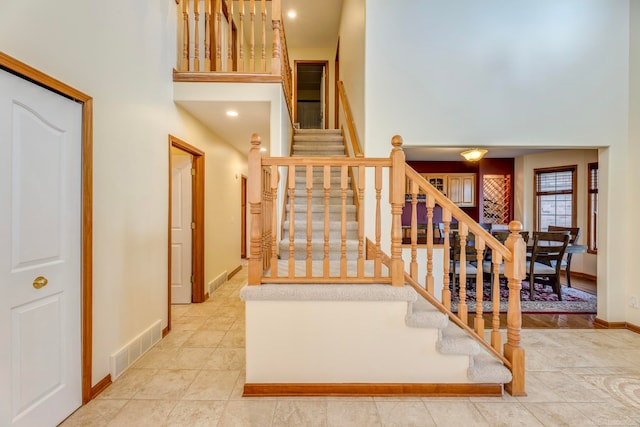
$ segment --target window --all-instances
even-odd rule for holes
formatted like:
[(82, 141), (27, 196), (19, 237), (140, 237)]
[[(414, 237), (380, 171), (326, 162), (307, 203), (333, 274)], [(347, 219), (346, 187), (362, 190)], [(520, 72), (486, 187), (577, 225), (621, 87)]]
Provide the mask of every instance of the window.
[(569, 227), (575, 227), (576, 209), (576, 171), (577, 167), (575, 165), (555, 168), (534, 169), (535, 185), (535, 197), (534, 201), (535, 211), (535, 229), (539, 231), (547, 231), (549, 225)]
[(597, 226), (598, 204), (598, 162), (590, 163), (588, 165), (588, 229), (587, 237), (588, 241), (588, 251), (591, 253), (597, 253)]

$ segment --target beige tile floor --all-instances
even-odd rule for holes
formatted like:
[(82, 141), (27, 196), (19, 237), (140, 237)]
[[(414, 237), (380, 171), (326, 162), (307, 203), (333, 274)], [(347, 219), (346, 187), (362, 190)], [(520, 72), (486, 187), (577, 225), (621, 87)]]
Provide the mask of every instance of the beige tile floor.
[(640, 335), (624, 330), (566, 330), (532, 329), (523, 331), (523, 344), (527, 352), (527, 397), (477, 398), (243, 398), (244, 370), (244, 307), (238, 295), (247, 280), (245, 269), (217, 290), (206, 303), (172, 307), (172, 332), (138, 361), (99, 396), (77, 411), (62, 424), (66, 427), (79, 426), (347, 426), (640, 426)]

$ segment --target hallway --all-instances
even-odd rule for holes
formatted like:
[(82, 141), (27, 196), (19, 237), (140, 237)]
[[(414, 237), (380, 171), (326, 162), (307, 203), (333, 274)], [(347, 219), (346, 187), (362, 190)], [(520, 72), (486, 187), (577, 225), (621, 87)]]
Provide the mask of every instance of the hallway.
[(172, 307), (172, 332), (94, 400), (67, 419), (62, 426), (314, 426), (506, 426), (515, 424), (530, 426), (640, 425), (640, 335), (625, 330), (567, 329), (525, 329), (522, 334), (527, 356), (527, 397), (477, 398), (364, 397), (356, 398), (311, 397), (305, 398), (242, 398), (244, 379), (244, 305), (237, 295), (246, 282), (246, 267), (217, 290), (206, 303)]

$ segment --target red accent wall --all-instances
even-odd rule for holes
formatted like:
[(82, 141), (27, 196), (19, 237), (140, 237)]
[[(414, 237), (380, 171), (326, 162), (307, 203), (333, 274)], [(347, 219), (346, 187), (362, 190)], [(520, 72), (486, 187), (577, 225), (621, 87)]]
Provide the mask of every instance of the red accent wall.
[[(479, 221), (481, 210), (483, 197), (482, 190), (482, 179), (483, 175), (499, 174), (511, 174), (511, 187), (510, 220), (513, 220), (514, 206), (514, 158), (507, 158), (505, 159), (484, 159), (474, 163), (462, 161), (444, 161), (440, 162), (434, 161), (408, 161), (407, 163), (419, 173), (476, 173), (476, 207), (470, 207), (462, 208), (468, 215), (476, 221)], [(411, 203), (407, 202), (403, 211), (402, 221), (403, 225), (409, 225), (411, 216)], [(418, 223), (426, 223), (426, 208), (418, 204)], [(441, 222), (441, 209), (437, 206), (434, 210), (434, 214), (433, 223)]]

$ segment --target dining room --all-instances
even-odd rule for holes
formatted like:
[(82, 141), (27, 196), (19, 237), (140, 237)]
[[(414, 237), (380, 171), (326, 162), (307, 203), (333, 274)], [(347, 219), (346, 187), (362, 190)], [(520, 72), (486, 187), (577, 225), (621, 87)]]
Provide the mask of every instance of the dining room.
[[(503, 233), (510, 220), (521, 220), (527, 239), (530, 262), (536, 235), (551, 232), (569, 234), (556, 275), (555, 261), (543, 260), (548, 266), (546, 276), (534, 274), (533, 300), (529, 286), (529, 271), (521, 292), (524, 327), (592, 327), (596, 318), (598, 282), (597, 268), (598, 182), (598, 150), (571, 149), (567, 150), (544, 150), (540, 149), (522, 153), (514, 157), (488, 157), (473, 163), (453, 158), (441, 161), (413, 161), (415, 153), (408, 152), (409, 164), (432, 183), (443, 185), (437, 188), (447, 195), (449, 177), (464, 174), (474, 174), (474, 200), (461, 206), (468, 215), (480, 223), (495, 236)], [(438, 249), (443, 243), (444, 234), (441, 213), (437, 205), (433, 210), (434, 261), (438, 259)], [(426, 209), (418, 194), (417, 213), (418, 226), (417, 235), (418, 251), (424, 250), (426, 235)], [(410, 227), (412, 203), (408, 196), (403, 213), (402, 222), (406, 232)], [(467, 298), (475, 298), (475, 271), (466, 278)], [(491, 305), (491, 274), (485, 274), (484, 285), (488, 307)], [(403, 256), (409, 257), (411, 235), (403, 233)], [(455, 260), (451, 262), (449, 286), (456, 286)], [(454, 220), (450, 225), (450, 242), (455, 242), (456, 224)], [(478, 263), (476, 259), (469, 267), (477, 269)], [(467, 245), (473, 245), (473, 240), (467, 237)], [(505, 286), (500, 292), (508, 293)], [(432, 178), (445, 177), (439, 181)], [(537, 251), (536, 260), (541, 260)], [(541, 264), (534, 260), (533, 265)]]

